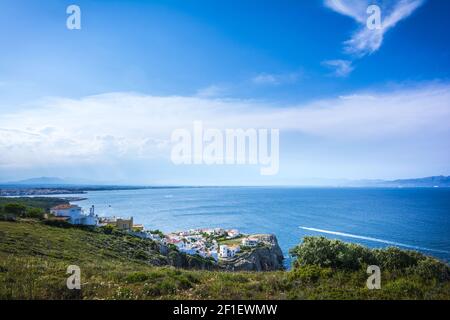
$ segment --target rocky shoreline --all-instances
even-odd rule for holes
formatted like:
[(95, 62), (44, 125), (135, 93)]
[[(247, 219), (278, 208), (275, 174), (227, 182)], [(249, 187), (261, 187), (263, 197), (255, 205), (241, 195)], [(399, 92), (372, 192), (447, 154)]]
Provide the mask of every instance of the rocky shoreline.
[(234, 258), (220, 261), (218, 266), (222, 269), (230, 271), (267, 271), (284, 270), (283, 262), (284, 258), (282, 251), (278, 243), (276, 236), (272, 234), (266, 234), (257, 236), (264, 240), (264, 244), (251, 249), (242, 253)]

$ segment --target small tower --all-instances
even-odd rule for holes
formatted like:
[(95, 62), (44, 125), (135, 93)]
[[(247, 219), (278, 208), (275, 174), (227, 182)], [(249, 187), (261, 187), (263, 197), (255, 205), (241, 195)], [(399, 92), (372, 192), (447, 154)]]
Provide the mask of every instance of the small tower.
[(88, 215), (93, 216), (95, 215), (94, 206), (93, 204), (90, 209), (90, 214)]

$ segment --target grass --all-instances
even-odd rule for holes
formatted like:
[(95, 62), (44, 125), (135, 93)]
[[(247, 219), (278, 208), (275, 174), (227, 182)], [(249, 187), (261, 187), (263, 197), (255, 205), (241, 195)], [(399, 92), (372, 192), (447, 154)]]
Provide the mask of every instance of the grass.
[(232, 239), (224, 239), (217, 242), (221, 245), (227, 245), (231, 246), (236, 245), (240, 245), (244, 236), (240, 236)]
[[(342, 270), (329, 267), (310, 265), (299, 266), (291, 271), (261, 272), (230, 272), (180, 269), (168, 266), (170, 258), (159, 254), (149, 241), (118, 234), (105, 234), (99, 231), (76, 228), (62, 228), (51, 226), (32, 220), (15, 222), (0, 221), (0, 299), (450, 299), (450, 283), (448, 279), (441, 279), (433, 273), (408, 272), (401, 270), (382, 271), (382, 290), (367, 290), (366, 285), (367, 275), (364, 268), (353, 270)], [(70, 290), (66, 288), (67, 267), (73, 264), (81, 268), (82, 290)]]

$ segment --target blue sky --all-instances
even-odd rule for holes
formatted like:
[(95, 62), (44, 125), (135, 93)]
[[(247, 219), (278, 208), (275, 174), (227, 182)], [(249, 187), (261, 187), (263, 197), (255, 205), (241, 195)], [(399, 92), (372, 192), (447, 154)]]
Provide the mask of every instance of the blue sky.
[[(194, 184), (298, 184), (313, 178), (396, 178), (443, 174), (449, 174), (450, 52), (450, 2), (436, 0), (372, 1), (358, 0), (290, 1), (57, 1), (5, 1), (0, 2), (0, 181), (45, 175), (74, 177), (120, 183)], [(256, 167), (176, 167), (169, 161), (167, 141), (173, 128), (191, 126), (191, 120), (202, 120), (216, 126), (281, 128), (280, 174), (272, 177), (260, 177)], [(381, 7), (383, 28), (378, 34), (366, 34), (363, 22), (366, 6), (375, 3)], [(65, 9), (71, 4), (79, 5), (82, 15), (81, 30), (67, 30)], [(150, 141), (154, 144), (149, 150), (141, 151)], [(265, 115), (278, 120), (268, 124)]]

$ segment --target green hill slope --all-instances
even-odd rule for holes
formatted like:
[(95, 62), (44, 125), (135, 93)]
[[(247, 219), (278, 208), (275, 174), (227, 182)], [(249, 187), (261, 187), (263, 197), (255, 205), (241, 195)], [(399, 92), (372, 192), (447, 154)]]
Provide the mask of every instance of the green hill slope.
[[(111, 235), (75, 228), (62, 228), (49, 226), (33, 221), (10, 222), (0, 221), (0, 299), (180, 299), (349, 299), (450, 299), (450, 283), (447, 277), (448, 266), (437, 262), (422, 266), (418, 269), (396, 269), (382, 272), (382, 290), (368, 290), (365, 285), (368, 276), (363, 268), (351, 270), (303, 264), (288, 272), (229, 272), (188, 270), (161, 265), (169, 263), (169, 258), (160, 254), (155, 250), (147, 248), (147, 241), (122, 235)], [(82, 290), (70, 290), (66, 288), (67, 270), (68, 265), (77, 265), (81, 268)]]
[[(291, 253), (296, 260), (291, 271), (258, 272), (233, 272), (217, 271), (210, 262), (197, 256), (188, 256), (170, 248), (162, 251), (157, 243), (114, 231), (110, 232), (99, 228), (92, 229), (66, 226), (53, 226), (38, 218), (28, 218), (31, 213), (39, 215), (43, 211), (33, 212), (38, 208), (46, 211), (49, 205), (45, 199), (25, 200), (14, 200), (28, 207), (21, 211), (25, 218), (16, 217), (16, 221), (1, 221), (7, 200), (0, 199), (0, 271), (0, 299), (450, 299), (450, 269), (447, 264), (413, 251), (406, 251), (395, 248), (373, 250), (357, 245), (324, 238), (308, 237), (298, 246), (292, 249)], [(381, 290), (369, 290), (366, 286), (368, 275), (365, 270), (371, 263), (381, 267)], [(81, 270), (81, 290), (69, 290), (66, 285), (68, 265), (78, 265)]]

